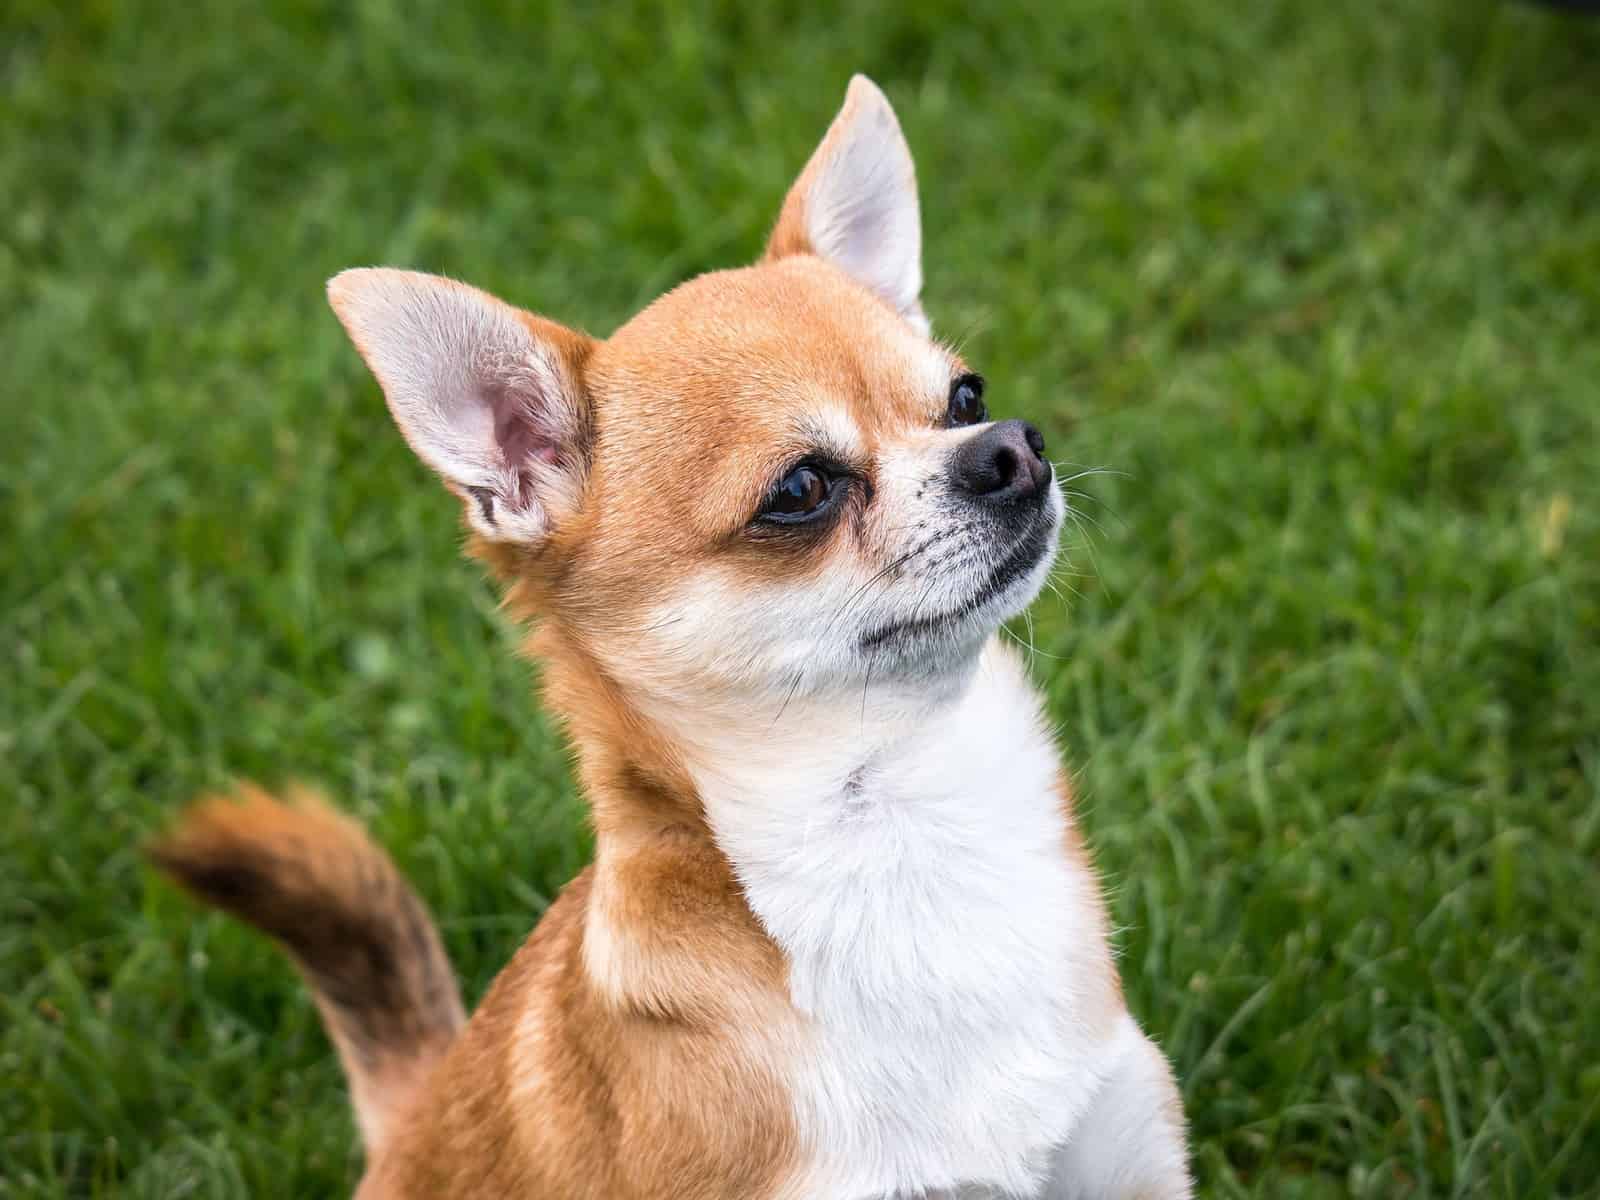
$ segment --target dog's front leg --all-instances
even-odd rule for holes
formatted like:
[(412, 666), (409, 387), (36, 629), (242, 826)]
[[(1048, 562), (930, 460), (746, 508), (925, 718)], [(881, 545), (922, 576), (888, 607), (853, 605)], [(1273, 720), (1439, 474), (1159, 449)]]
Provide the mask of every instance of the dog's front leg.
[(1076, 1126), (1069, 1140), (1056, 1153), (1041, 1200), (1188, 1200), (1192, 1196), (1182, 1104), (1170, 1066), (1158, 1048), (1129, 1019), (1112, 1052), (1116, 1059), (1095, 1101)]

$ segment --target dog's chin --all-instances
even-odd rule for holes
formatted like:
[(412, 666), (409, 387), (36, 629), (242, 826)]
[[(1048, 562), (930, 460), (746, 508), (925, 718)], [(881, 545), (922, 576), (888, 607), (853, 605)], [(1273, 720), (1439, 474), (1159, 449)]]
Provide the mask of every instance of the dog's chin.
[(1005, 621), (1027, 609), (1044, 585), (1055, 559), (1060, 518), (1053, 506), (1022, 534), (985, 576), (975, 581), (971, 594), (939, 612), (910, 616), (870, 628), (860, 636), (859, 649), (874, 671), (885, 669), (918, 673), (939, 672), (972, 657)]

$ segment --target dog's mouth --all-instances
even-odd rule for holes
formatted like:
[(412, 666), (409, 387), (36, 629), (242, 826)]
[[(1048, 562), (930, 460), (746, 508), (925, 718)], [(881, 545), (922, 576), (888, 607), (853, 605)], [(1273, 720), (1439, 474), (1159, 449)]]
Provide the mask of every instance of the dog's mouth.
[(1006, 594), (1020, 580), (1030, 574), (1051, 549), (1055, 533), (1055, 522), (1042, 515), (994, 567), (972, 594), (956, 606), (935, 614), (893, 621), (870, 629), (861, 636), (859, 644), (862, 651), (874, 651), (892, 645), (943, 634), (958, 626)]

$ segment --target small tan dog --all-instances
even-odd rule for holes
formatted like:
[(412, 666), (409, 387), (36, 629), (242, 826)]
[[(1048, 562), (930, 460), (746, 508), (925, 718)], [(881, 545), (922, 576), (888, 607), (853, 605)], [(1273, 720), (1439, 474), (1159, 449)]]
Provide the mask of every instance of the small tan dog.
[(312, 798), (213, 800), (193, 808), (152, 854), (180, 884), (278, 938), (308, 980), (348, 1075), (369, 1161), (360, 1197), (694, 1198), (1183, 1197), (1190, 1194), (1181, 1106), (1167, 1063), (1127, 1014), (1107, 939), (1107, 917), (1038, 699), (996, 629), (1030, 602), (1050, 570), (1064, 505), (1037, 431), (1020, 421), (989, 422), (981, 382), (953, 350), (932, 340), (919, 302), (921, 234), (913, 163), (889, 103), (861, 77), (787, 199), (762, 263), (686, 282), (601, 342), (446, 279), (395, 270), (350, 270), (331, 281), (329, 296), (415, 452), (462, 499), (475, 550), (506, 584), (509, 608), (532, 620), (549, 705), (566, 720), (597, 835), (597, 860), (565, 889), (467, 1023), (438, 937), (421, 902), (358, 827)]

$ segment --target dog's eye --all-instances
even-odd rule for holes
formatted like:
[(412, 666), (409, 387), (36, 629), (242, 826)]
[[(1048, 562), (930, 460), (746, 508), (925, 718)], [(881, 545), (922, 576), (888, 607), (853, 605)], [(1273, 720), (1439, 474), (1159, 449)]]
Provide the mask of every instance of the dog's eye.
[(764, 505), (761, 516), (779, 522), (793, 522), (807, 519), (820, 513), (826, 506), (832, 495), (832, 480), (816, 467), (811, 465), (802, 465), (793, 470), (781, 480)]
[(984, 379), (977, 374), (967, 374), (957, 378), (951, 385), (947, 413), (947, 424), (953, 427), (971, 425), (983, 422), (988, 419), (987, 409), (983, 401)]

